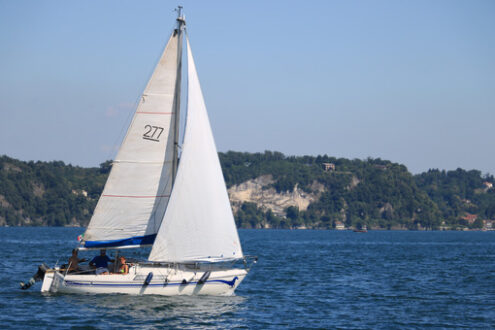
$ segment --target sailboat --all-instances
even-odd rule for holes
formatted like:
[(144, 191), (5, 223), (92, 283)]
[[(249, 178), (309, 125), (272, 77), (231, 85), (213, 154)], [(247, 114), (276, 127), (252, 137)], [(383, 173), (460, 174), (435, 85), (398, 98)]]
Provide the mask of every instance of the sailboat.
[[(154, 294), (163, 295), (232, 295), (247, 274), (254, 259), (244, 256), (235, 224), (218, 156), (185, 26), (185, 19), (179, 6), (177, 22), (160, 59), (141, 97), (126, 135), (115, 158), (106, 184), (78, 249), (82, 250), (115, 249), (117, 253), (123, 253), (122, 249), (152, 247), (147, 260), (130, 263), (127, 274), (96, 275), (90, 267), (71, 273), (66, 268), (54, 267), (45, 271), (41, 292)], [(180, 119), (182, 52), (184, 37), (187, 45), (187, 105), (184, 131), (181, 145)]]

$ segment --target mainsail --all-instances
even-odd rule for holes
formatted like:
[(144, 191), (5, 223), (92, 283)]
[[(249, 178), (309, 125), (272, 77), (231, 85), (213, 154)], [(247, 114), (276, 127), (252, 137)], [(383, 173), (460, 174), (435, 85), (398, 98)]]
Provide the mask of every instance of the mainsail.
[(170, 38), (162, 55), (142, 96), (124, 140), (114, 162), (108, 179), (85, 234), (82, 245), (87, 248), (111, 247), (116, 248), (149, 245), (154, 241), (170, 197), (176, 159), (176, 129), (179, 105), (182, 37), (181, 29), (176, 29)]
[(242, 258), (243, 256), (215, 144), (189, 43), (187, 39), (188, 61), (188, 101), (186, 127), (179, 166), (171, 197), (166, 212), (149, 257), (150, 261), (184, 262), (205, 260), (213, 261)]

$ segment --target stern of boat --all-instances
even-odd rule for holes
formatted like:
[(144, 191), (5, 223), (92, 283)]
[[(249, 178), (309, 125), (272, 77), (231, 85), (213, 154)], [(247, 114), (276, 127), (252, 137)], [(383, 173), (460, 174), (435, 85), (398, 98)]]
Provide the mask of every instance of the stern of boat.
[(61, 284), (62, 286), (63, 280), (63, 275), (62, 275), (54, 269), (48, 269), (45, 274), (42, 285), (41, 290), (41, 292), (57, 292)]

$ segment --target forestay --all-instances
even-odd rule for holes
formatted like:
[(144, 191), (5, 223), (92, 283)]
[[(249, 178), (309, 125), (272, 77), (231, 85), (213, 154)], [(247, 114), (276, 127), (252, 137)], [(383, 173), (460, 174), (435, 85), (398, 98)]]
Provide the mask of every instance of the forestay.
[(122, 145), (114, 162), (108, 179), (86, 232), (82, 244), (85, 248), (110, 247), (128, 247), (152, 244), (156, 235), (168, 203), (172, 186), (172, 175), (175, 122), (176, 109), (176, 84), (180, 69), (180, 57), (178, 53), (179, 38), (182, 34), (174, 32), (168, 42), (164, 51), (142, 96)]
[(183, 147), (176, 179), (169, 204), (156, 239), (149, 257), (150, 261), (184, 262), (206, 260), (213, 261), (242, 258), (243, 255), (217, 153), (191, 50), (187, 39), (188, 59), (188, 105)]

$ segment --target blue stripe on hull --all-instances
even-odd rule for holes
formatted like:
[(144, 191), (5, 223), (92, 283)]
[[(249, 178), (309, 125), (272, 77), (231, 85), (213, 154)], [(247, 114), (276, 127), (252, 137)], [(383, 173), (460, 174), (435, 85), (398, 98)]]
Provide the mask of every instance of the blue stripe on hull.
[(89, 248), (106, 248), (126, 246), (139, 245), (152, 245), (156, 237), (156, 233), (151, 235), (142, 236), (138, 236), (122, 239), (117, 240), (101, 241), (84, 241), (84, 247)]
[[(65, 282), (66, 285), (83, 286), (93, 286), (124, 287), (141, 287), (144, 285), (141, 283), (95, 283), (91, 282), (91, 283), (78, 282), (67, 280)], [(153, 284), (151, 283), (147, 286), (159, 286), (163, 287), (168, 286), (177, 286), (193, 284), (198, 284), (198, 282), (189, 282), (185, 284), (181, 282), (177, 282), (175, 283), (157, 283)], [(220, 283), (230, 285), (228, 286), (233, 287), (238, 279), (236, 275), (232, 281), (222, 280), (207, 280), (202, 284), (211, 283)]]

